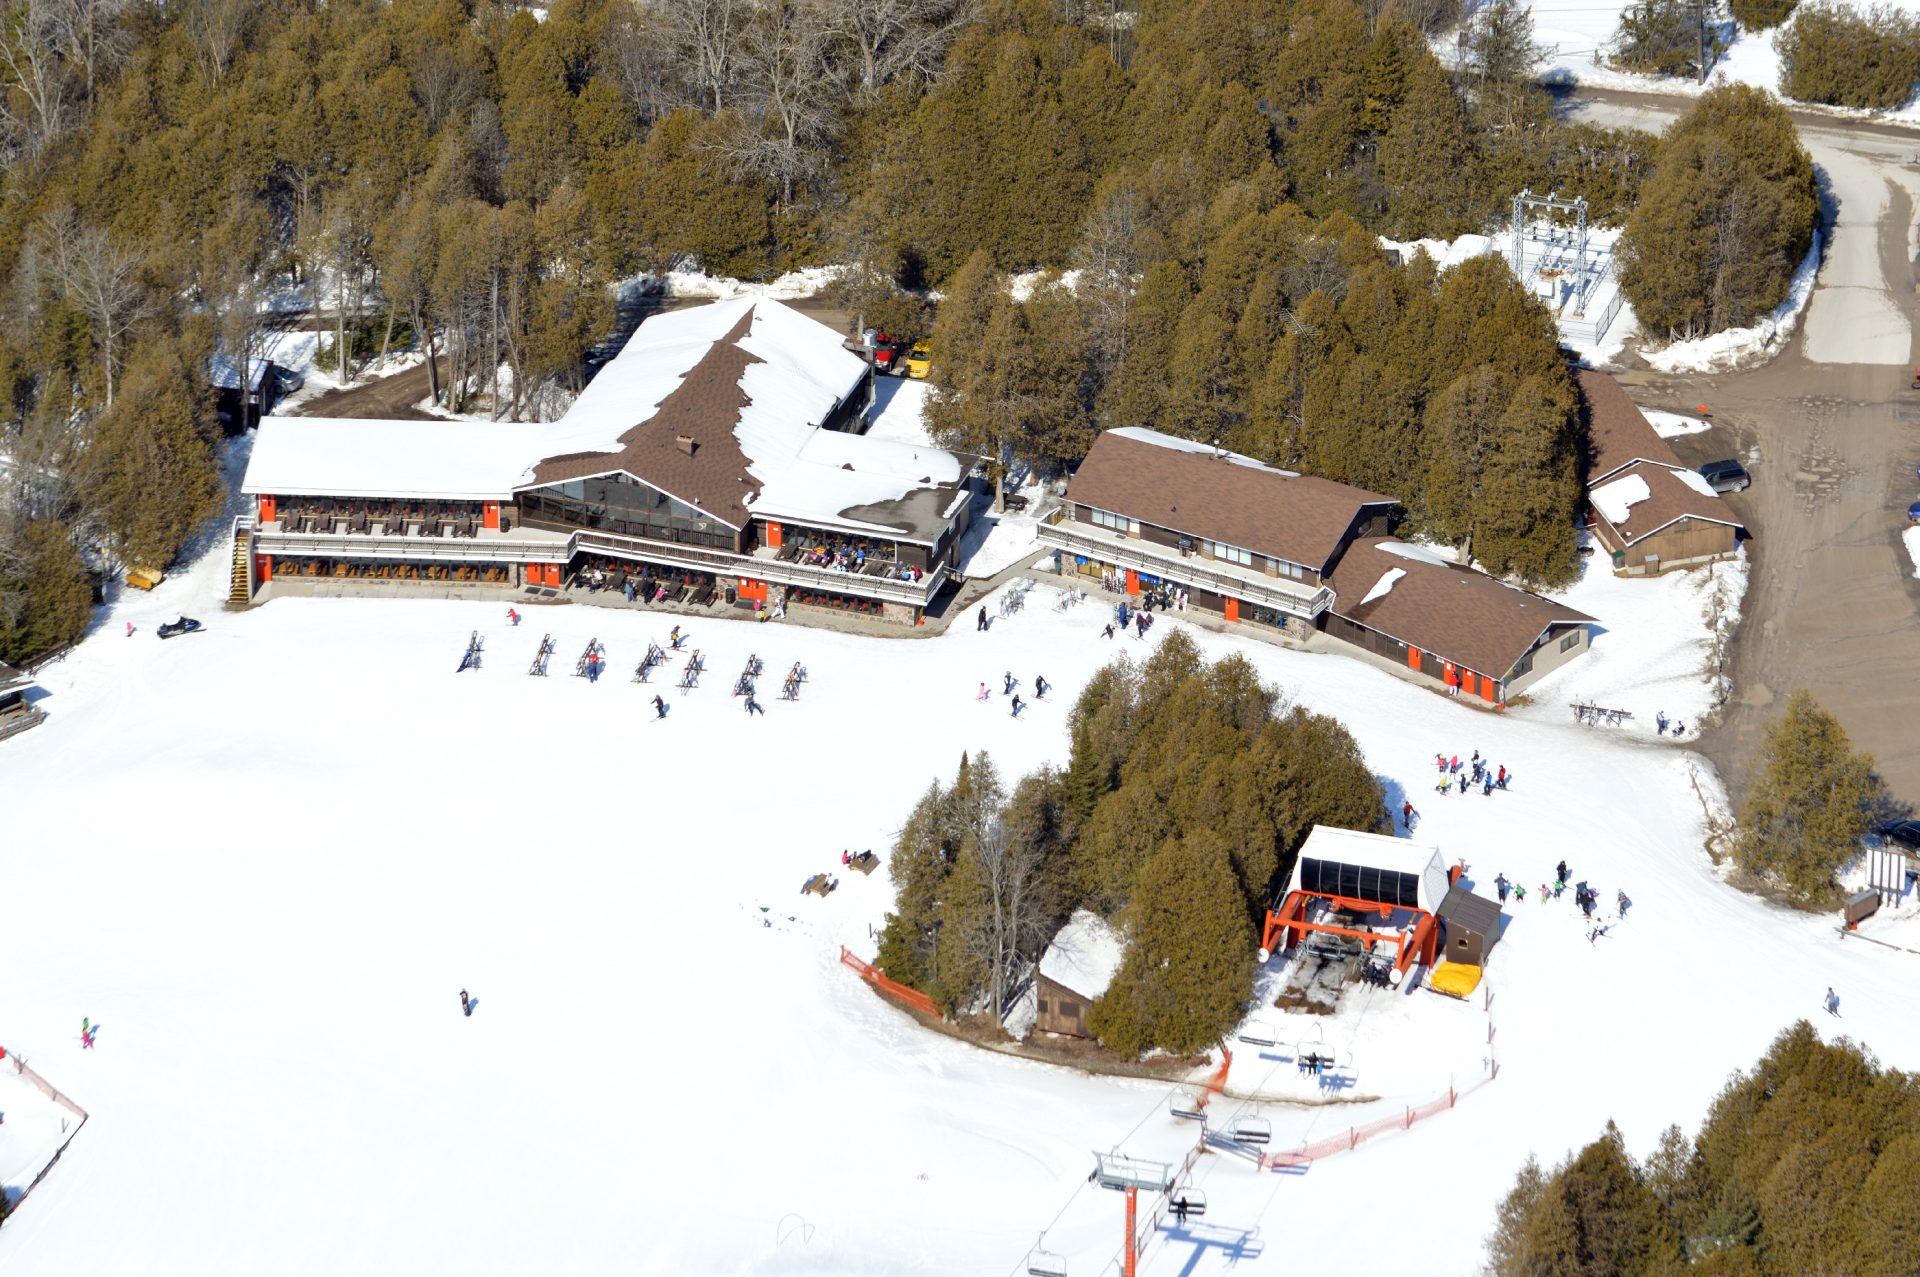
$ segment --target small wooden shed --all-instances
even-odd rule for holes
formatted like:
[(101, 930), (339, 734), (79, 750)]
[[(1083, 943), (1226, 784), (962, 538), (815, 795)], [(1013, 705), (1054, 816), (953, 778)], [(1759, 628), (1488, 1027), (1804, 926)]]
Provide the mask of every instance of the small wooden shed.
[(1055, 937), (1040, 961), (1034, 980), (1035, 1013), (1034, 1030), (1077, 1037), (1093, 1037), (1086, 1018), (1092, 1003), (1106, 991), (1118, 969), (1124, 950), (1120, 937), (1107, 922), (1089, 910), (1078, 910)]
[(1449, 891), (1437, 912), (1443, 929), (1443, 941), (1439, 956), (1445, 961), (1483, 967), (1487, 955), (1499, 938), (1502, 913), (1496, 902), (1477, 895), (1456, 884)]

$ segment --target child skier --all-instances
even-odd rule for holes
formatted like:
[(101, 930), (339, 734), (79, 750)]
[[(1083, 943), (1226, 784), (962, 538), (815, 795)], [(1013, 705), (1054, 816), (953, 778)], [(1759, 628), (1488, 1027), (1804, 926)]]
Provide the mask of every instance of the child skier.
[(520, 616), (514, 608), (510, 607), (507, 614), (507, 618), (511, 626), (517, 626), (520, 622)]

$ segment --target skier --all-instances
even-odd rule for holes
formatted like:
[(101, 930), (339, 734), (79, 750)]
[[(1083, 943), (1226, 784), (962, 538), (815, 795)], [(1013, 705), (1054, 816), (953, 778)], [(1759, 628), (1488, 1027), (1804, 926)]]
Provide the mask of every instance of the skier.
[(1402, 811), (1403, 827), (1410, 833), (1413, 819), (1416, 813), (1410, 800), (1406, 800), (1403, 804)]
[(1557, 880), (1563, 883), (1568, 880), (1568, 867), (1564, 859), (1561, 859), (1556, 866)]
[(1438, 773), (1443, 776), (1447, 773), (1448, 767), (1446, 755), (1442, 753), (1436, 755), (1436, 762)]
[(1016, 684), (1016, 680), (1009, 670), (1003, 674), (1003, 696), (1013, 694)]
[(1496, 877), (1495, 882), (1499, 901), (1504, 904), (1508, 897), (1511, 884), (1503, 874)]
[(1623, 890), (1617, 891), (1616, 902), (1619, 916), (1624, 919), (1632, 903), (1630, 899)]
[(1483, 773), (1483, 796), (1489, 796), (1493, 790), (1494, 786), (1494, 779), (1493, 775), (1489, 770)]
[(1496, 782), (1496, 787), (1505, 788), (1508, 773), (1503, 764), (1499, 767)]
[(1657, 734), (1664, 736), (1668, 727), (1669, 721), (1663, 710), (1656, 711), (1656, 716), (1655, 721)]
[(1102, 636), (1111, 641), (1115, 635), (1115, 629), (1113, 624), (1110, 622), (1105, 625)]
[(1523, 885), (1516, 885), (1514, 889), (1516, 901), (1523, 903), (1525, 899), (1525, 889)]
[(471, 1016), (472, 1004), (468, 991), (463, 988), (459, 994), (460, 1002), (464, 1015)]
[(1051, 687), (1044, 678), (1045, 677), (1036, 675), (1035, 682), (1036, 700), (1043, 699), (1046, 692)]
[(1840, 1000), (1830, 985), (1827, 990), (1824, 1004), (1827, 1011), (1835, 1017), (1839, 1017), (1838, 1005)]
[(653, 704), (656, 710), (657, 719), (665, 719), (667, 712), (667, 707), (661, 696), (657, 694), (653, 699)]
[(507, 614), (507, 618), (511, 626), (517, 626), (520, 622), (520, 616), (514, 608), (510, 607)]
[(670, 633), (670, 644), (673, 649), (678, 650), (681, 646), (683, 640), (679, 626), (675, 625)]
[(1459, 790), (1463, 794), (1468, 791), (1469, 780), (1466, 774), (1462, 773), (1459, 777)]
[(989, 700), (989, 694), (985, 683), (981, 681), (976, 699), (983, 702)]
[(1016, 692), (1013, 696), (1011, 704), (1011, 716), (1017, 718), (1021, 710), (1024, 706), (1024, 702), (1020, 698)]
[(750, 717), (753, 713), (758, 713), (764, 716), (764, 709), (757, 701), (751, 692), (746, 695), (746, 710)]
[(983, 603), (978, 612), (976, 627), (977, 631), (987, 631), (989, 628), (989, 622), (986, 609)]
[(131, 637), (135, 631), (130, 621), (126, 625), (126, 636)]

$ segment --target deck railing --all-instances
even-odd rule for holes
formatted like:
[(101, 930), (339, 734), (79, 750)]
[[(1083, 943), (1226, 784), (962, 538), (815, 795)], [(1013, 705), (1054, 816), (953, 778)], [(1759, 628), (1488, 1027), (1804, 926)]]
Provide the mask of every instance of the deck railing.
[(1221, 571), (1207, 565), (1210, 561), (1111, 532), (1102, 535), (1061, 516), (1041, 523), (1037, 535), (1041, 543), (1070, 553), (1083, 554), (1117, 566), (1131, 568), (1249, 602), (1271, 606), (1298, 617), (1311, 620), (1329, 608), (1335, 596), (1330, 588), (1252, 574), (1242, 575)]

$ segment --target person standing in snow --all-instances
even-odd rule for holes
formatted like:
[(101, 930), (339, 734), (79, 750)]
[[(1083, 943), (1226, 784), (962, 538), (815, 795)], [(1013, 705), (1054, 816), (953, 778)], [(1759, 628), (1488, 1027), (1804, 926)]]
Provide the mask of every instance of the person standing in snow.
[(1507, 901), (1510, 888), (1510, 881), (1503, 874), (1496, 877), (1495, 882), (1499, 901), (1503, 904)]
[(1035, 682), (1036, 700), (1043, 699), (1050, 686), (1043, 676), (1036, 675)]
[(1489, 796), (1493, 790), (1494, 786), (1494, 780), (1492, 772), (1483, 770), (1483, 796)]
[(1630, 899), (1622, 889), (1617, 894), (1616, 901), (1618, 914), (1623, 920), (1632, 903)]
[(1410, 800), (1403, 802), (1402, 813), (1403, 827), (1410, 833), (1415, 814), (1415, 810)]
[(1024, 704), (1018, 694), (1014, 693), (1012, 698), (1011, 707), (1011, 716), (1017, 718)]
[(652, 702), (656, 710), (656, 715), (657, 719), (664, 719), (667, 712), (667, 708), (665, 703), (660, 695), (656, 694)]
[(1103, 635), (1106, 639), (1111, 640), (1115, 637), (1115, 629), (1113, 624), (1110, 622), (1104, 626)]
[(986, 607), (982, 604), (978, 612), (977, 617), (976, 630), (982, 632), (987, 631), (989, 627), (989, 622)]
[(468, 991), (463, 988), (459, 994), (459, 998), (463, 1013), (470, 1016), (471, 1012), (471, 1001)]
[(1657, 735), (1665, 736), (1669, 721), (1663, 709), (1656, 712), (1655, 722)]
[(1016, 684), (1016, 680), (1009, 670), (1003, 674), (1003, 696), (1012, 695)]
[(1824, 1002), (1825, 1008), (1830, 1014), (1838, 1018), (1840, 1014), (1838, 1010), (1840, 999), (1830, 985), (1827, 990)]
[(1463, 794), (1468, 791), (1469, 781), (1467, 776), (1463, 771), (1458, 780), (1460, 792)]
[(989, 694), (985, 683), (981, 682), (979, 685), (976, 699), (983, 702), (989, 700)]
[(126, 623), (126, 636), (129, 637), (133, 636), (134, 632), (134, 628), (130, 621)]
[(520, 616), (514, 608), (510, 607), (507, 614), (507, 618), (511, 626), (517, 627), (520, 622)]
[(1568, 878), (1568, 867), (1564, 859), (1561, 859), (1556, 866), (1557, 880), (1564, 883)]
[(1523, 903), (1525, 899), (1525, 889), (1523, 885), (1516, 885), (1514, 889), (1517, 902)]

